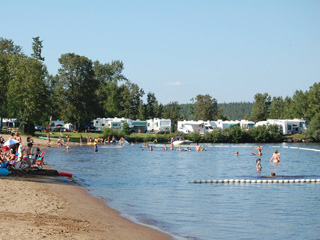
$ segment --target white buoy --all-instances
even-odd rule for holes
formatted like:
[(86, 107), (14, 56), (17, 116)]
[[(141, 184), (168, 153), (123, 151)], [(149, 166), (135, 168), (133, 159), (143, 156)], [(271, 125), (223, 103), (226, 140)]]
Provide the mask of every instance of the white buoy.
[(234, 183), (235, 180), (233, 179), (229, 179), (229, 183)]
[(274, 181), (272, 180), (267, 180), (267, 183), (272, 183)]
[(242, 179), (241, 178), (240, 183), (245, 183), (245, 181), (246, 180)]
[(201, 180), (200, 183), (206, 183), (206, 180)]
[(278, 180), (272, 180), (272, 183), (278, 183)]
[(317, 179), (316, 181), (317, 183), (320, 182), (320, 179)]
[(306, 179), (306, 180), (304, 181), (308, 183), (312, 181), (310, 179)]
[[(240, 180), (239, 179), (235, 179), (234, 182), (235, 183), (240, 183)], [(319, 178), (319, 180), (320, 180), (320, 179)]]
[(295, 179), (294, 181), (295, 183), (299, 183), (300, 181), (300, 179)]
[(300, 182), (303, 183), (305, 182), (305, 179), (300, 179)]
[(267, 183), (267, 180), (262, 180), (262, 183)]
[(284, 181), (283, 179), (283, 183), (289, 183), (289, 180), (285, 179)]
[(252, 180), (249, 182), (254, 183), (258, 182), (256, 181), (258, 180)]
[(289, 183), (294, 183), (294, 181), (295, 180), (291, 179), (290, 178)]
[(223, 180), (218, 180), (218, 183), (223, 183)]
[(252, 181), (250, 180), (245, 180), (246, 183), (250, 183)]
[(314, 183), (315, 181), (316, 183), (316, 179), (311, 179), (310, 181)]
[(228, 183), (230, 181), (228, 179), (224, 179), (223, 182), (224, 183)]
[(278, 183), (283, 183), (283, 180), (278, 180)]
[(257, 180), (256, 183), (262, 183), (262, 180)]

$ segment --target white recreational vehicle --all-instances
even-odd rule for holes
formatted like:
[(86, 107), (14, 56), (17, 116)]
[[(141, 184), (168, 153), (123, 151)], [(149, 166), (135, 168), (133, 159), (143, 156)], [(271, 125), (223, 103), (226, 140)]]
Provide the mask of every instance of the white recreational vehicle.
[(162, 133), (170, 133), (171, 131), (171, 120), (169, 119), (165, 119), (153, 118), (155, 119), (151, 119), (147, 120), (147, 129), (149, 132), (153, 132), (157, 133), (161, 132)]
[(196, 121), (189, 121), (183, 120), (185, 121), (178, 121), (178, 128), (177, 130), (186, 134), (191, 133), (197, 132), (197, 133), (201, 134), (205, 134), (206, 130), (206, 129), (204, 121), (200, 120)]
[(237, 121), (229, 121), (217, 120), (216, 123), (217, 127), (223, 130), (229, 128), (233, 126), (240, 125), (240, 121), (236, 120)]
[(241, 120), (240, 122), (240, 126), (242, 130), (248, 130), (254, 128), (255, 124), (255, 122), (247, 120)]
[(73, 131), (73, 124), (69, 123), (67, 123), (63, 125), (64, 129), (64, 131), (71, 132)]
[(102, 132), (105, 127), (113, 129), (120, 131), (121, 130), (124, 123), (127, 123), (131, 129), (133, 127), (131, 119), (119, 118), (97, 118), (92, 121), (95, 128), (95, 131)]
[(302, 131), (307, 129), (307, 124), (306, 120), (300, 119), (266, 119), (268, 120), (264, 121), (257, 122), (255, 126), (270, 125), (278, 125), (280, 128), (283, 135), (289, 135), (297, 133), (301, 133)]

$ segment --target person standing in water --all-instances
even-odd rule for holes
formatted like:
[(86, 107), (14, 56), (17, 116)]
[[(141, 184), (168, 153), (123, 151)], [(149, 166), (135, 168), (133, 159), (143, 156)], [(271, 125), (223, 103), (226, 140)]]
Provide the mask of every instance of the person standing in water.
[(278, 164), (276, 163), (280, 163), (280, 154), (277, 149), (276, 149), (272, 156), (270, 160), (270, 162)]
[(257, 172), (261, 172), (262, 167), (261, 164), (261, 159), (260, 158), (256, 160), (256, 166)]

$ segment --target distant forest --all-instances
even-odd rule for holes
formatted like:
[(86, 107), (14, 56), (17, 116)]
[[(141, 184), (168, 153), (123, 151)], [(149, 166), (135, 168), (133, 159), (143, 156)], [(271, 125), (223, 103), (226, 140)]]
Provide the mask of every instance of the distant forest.
[(249, 119), (251, 115), (254, 103), (246, 102), (233, 102), (231, 103), (218, 103), (218, 107), (219, 109), (223, 109), (222, 114), (223, 117), (229, 120), (234, 120)]
[[(220, 114), (219, 118), (225, 120), (233, 120), (250, 119), (254, 103), (246, 102), (233, 102), (229, 103), (219, 103), (217, 104), (219, 111), (220, 109)], [(181, 110), (182, 115), (186, 117), (183, 119), (190, 120), (197, 120), (191, 113), (193, 105), (195, 104), (180, 104)]]

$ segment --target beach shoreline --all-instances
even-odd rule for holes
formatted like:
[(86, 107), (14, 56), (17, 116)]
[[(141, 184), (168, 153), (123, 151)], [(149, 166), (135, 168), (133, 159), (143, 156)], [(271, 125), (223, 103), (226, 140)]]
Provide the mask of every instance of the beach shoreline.
[[(150, 227), (135, 223), (126, 218), (122, 217), (119, 212), (111, 208), (102, 200), (89, 194), (86, 189), (76, 184), (68, 178), (62, 177), (40, 176), (34, 176), (18, 177), (8, 176), (6, 177), (1, 177), (0, 213), (2, 221), (0, 221), (1, 230), (0, 239), (81, 239), (129, 239), (138, 240), (149, 239), (153, 240), (172, 239), (172, 237)], [(34, 139), (34, 146), (38, 146), (42, 149), (47, 148), (46, 140), (38, 139)], [(22, 139), (25, 147), (26, 139), (24, 136)], [(10, 135), (3, 135), (6, 141)]]

